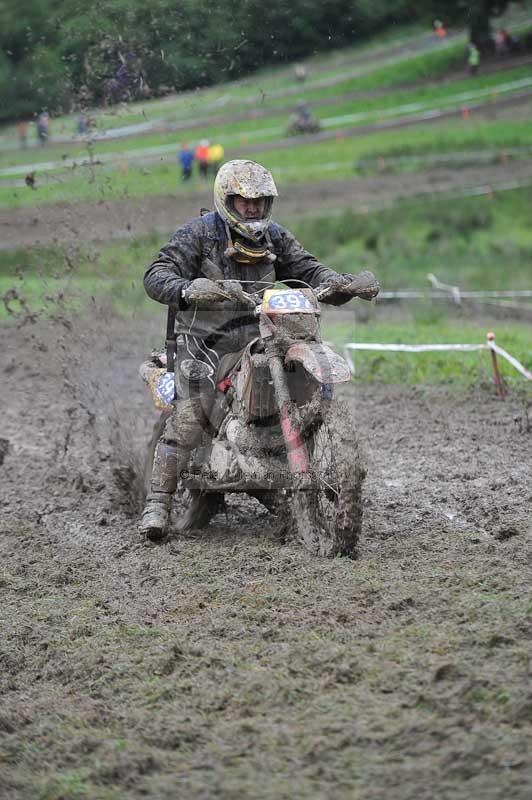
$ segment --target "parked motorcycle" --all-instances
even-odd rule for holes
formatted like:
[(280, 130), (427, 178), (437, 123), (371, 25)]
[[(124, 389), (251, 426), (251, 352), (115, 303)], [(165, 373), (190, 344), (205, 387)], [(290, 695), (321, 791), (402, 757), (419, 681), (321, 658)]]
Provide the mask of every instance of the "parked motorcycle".
[[(271, 511), (289, 520), (289, 530), (310, 552), (323, 556), (354, 555), (362, 524), (362, 486), (365, 475), (350, 411), (346, 405), (333, 397), (333, 386), (350, 380), (348, 364), (321, 339), (319, 302), (337, 290), (368, 300), (376, 296), (379, 287), (372, 273), (362, 272), (349, 284), (317, 287), (265, 289), (260, 298), (243, 293), (258, 318), (259, 337), (248, 344), (235, 368), (218, 384), (215, 399), (209, 411), (209, 425), (199, 446), (192, 452), (187, 471), (181, 475), (175, 499), (181, 511), (191, 507), (197, 509), (193, 527), (203, 527), (218, 509), (225, 493), (246, 493), (256, 498)], [(155, 399), (168, 398), (173, 389), (171, 377), (160, 360), (157, 374), (152, 374), (144, 364), (143, 376), (151, 385)], [(149, 485), (153, 452), (172, 407), (167, 405), (155, 427), (147, 458), (146, 481)], [(177, 369), (190, 371), (190, 365), (183, 361)]]

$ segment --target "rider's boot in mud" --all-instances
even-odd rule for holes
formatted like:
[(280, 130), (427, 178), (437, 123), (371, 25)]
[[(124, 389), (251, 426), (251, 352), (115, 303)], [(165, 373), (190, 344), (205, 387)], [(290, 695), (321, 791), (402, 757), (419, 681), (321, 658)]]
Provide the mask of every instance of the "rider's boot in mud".
[(182, 470), (188, 461), (189, 453), (178, 448), (174, 442), (159, 440), (154, 455), (151, 482), (151, 488), (139, 526), (139, 531), (152, 541), (161, 541), (166, 535), (170, 518), (172, 497), (177, 487), (178, 468)]
[(146, 503), (139, 526), (139, 530), (151, 541), (161, 541), (166, 535), (169, 523), (172, 498), (172, 494), (167, 492), (160, 492), (152, 491), (148, 497)]

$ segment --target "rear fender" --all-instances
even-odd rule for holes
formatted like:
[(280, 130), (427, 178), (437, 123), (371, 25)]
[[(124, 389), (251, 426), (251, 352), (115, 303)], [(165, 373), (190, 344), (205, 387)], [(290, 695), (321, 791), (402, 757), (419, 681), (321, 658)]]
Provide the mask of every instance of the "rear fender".
[(335, 384), (349, 381), (351, 376), (348, 366), (345, 360), (324, 343), (311, 341), (302, 341), (291, 345), (286, 354), (284, 361), (285, 365), (295, 362), (300, 363), (306, 371), (320, 384)]

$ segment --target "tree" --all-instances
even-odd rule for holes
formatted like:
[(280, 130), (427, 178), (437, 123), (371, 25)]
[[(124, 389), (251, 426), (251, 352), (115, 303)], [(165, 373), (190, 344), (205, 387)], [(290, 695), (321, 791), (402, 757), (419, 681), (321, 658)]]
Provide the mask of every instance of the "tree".
[(363, 40), (370, 33), (421, 14), (412, 12), (412, 0), (294, 0), (289, 4), (284, 0), (174, 0), (79, 0), (0, 0), (0, 120), (34, 115), (45, 106), (51, 113), (73, 110), (89, 103), (114, 102), (162, 94), (172, 89), (179, 91), (238, 78), (266, 65), (294, 61), (314, 53)]

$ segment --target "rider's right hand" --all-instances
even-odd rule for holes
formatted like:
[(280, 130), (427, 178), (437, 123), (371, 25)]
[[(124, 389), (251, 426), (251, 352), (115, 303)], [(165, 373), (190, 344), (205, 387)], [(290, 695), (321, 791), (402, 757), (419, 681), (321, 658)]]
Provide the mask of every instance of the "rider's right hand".
[(181, 295), (184, 302), (187, 306), (194, 305), (201, 307), (210, 307), (215, 303), (228, 301), (233, 299), (231, 294), (225, 290), (222, 286), (207, 278), (198, 278), (193, 280), (181, 290)]

